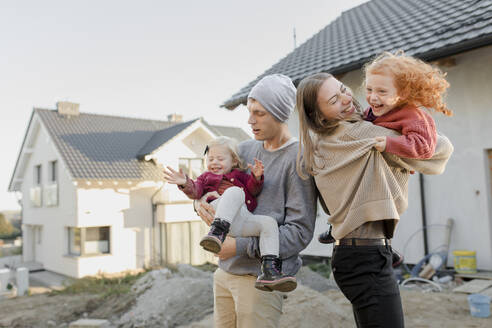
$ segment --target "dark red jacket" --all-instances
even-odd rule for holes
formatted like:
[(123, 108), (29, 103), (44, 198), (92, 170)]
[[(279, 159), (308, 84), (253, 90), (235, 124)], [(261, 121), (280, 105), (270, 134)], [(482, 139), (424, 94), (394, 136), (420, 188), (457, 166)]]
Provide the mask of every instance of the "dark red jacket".
[[(177, 186), (191, 199), (199, 199), (208, 192), (217, 191), (220, 183), (222, 179), (226, 179), (236, 186), (242, 188), (245, 193), (245, 203), (249, 211), (251, 212), (257, 207), (257, 203), (255, 196), (259, 194), (262, 188), (264, 179), (263, 174), (259, 182), (253, 175), (234, 168), (232, 171), (224, 175), (218, 175), (210, 172), (206, 172), (200, 175), (195, 181), (188, 178), (184, 186)], [(207, 198), (208, 203), (215, 198), (211, 199)]]
[(407, 105), (400, 108), (391, 110), (391, 111), (379, 117), (371, 117), (372, 111), (370, 107), (365, 111), (364, 119), (373, 122), (373, 124), (397, 131), (403, 135), (399, 136), (388, 136), (386, 140), (386, 147), (385, 151), (405, 158), (426, 159), (431, 158), (434, 153), (437, 141), (437, 135), (435, 123), (432, 117), (424, 109), (420, 109), (415, 106)]

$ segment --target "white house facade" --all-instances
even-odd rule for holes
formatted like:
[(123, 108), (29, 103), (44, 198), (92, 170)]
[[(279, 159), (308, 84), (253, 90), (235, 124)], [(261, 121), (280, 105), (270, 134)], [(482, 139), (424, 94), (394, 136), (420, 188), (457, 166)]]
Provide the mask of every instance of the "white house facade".
[[(23, 261), (40, 263), (45, 269), (73, 277), (80, 277), (102, 273), (111, 273), (169, 263), (184, 262), (194, 264), (214, 261), (214, 257), (201, 249), (197, 243), (208, 227), (195, 215), (190, 200), (173, 185), (166, 185), (161, 174), (162, 165), (182, 168), (195, 177), (203, 171), (203, 151), (207, 142), (218, 135), (222, 135), (221, 130), (235, 132), (229, 136), (244, 140), (249, 137), (242, 130), (228, 127), (211, 126), (201, 119), (188, 122), (140, 120), (79, 113), (77, 104), (59, 103), (57, 110), (34, 109), (8, 190), (22, 192)], [(70, 114), (62, 106), (69, 106)], [(139, 153), (144, 147), (147, 152)], [(129, 144), (135, 139), (134, 145)], [(104, 151), (113, 152), (109, 155)]]

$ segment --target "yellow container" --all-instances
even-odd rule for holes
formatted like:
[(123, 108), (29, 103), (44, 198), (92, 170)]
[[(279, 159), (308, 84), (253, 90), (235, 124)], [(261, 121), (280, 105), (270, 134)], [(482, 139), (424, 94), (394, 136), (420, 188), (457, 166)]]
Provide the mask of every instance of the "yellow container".
[(456, 272), (465, 274), (470, 273), (477, 273), (476, 262), (476, 251), (458, 250), (453, 251), (454, 261), (454, 267)]

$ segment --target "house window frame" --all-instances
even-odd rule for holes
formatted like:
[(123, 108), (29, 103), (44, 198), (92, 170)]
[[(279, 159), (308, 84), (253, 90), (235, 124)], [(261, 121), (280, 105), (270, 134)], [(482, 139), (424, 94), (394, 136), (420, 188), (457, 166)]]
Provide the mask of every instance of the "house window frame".
[[(111, 226), (93, 226), (89, 227), (67, 227), (68, 241), (67, 248), (68, 250), (67, 255), (73, 257), (83, 257), (102, 256), (111, 255), (111, 249), (112, 251), (111, 242)], [(107, 241), (107, 251), (97, 252), (90, 252), (86, 249), (88, 248), (87, 242), (96, 242), (98, 241)], [(103, 233), (107, 235), (107, 239), (87, 240), (88, 236), (87, 229), (107, 229), (107, 232)], [(73, 252), (72, 250), (77, 248), (72, 245), (76, 230), (79, 232), (79, 245), (74, 245), (79, 247), (80, 251), (78, 252)], [(72, 231), (75, 233), (72, 235)]]
[(32, 207), (37, 208), (43, 207), (43, 189), (42, 185), (43, 181), (42, 176), (43, 176), (42, 171), (43, 168), (41, 162), (40, 164), (34, 165), (33, 168), (32, 186), (29, 191), (29, 195), (30, 203)]
[(38, 164), (34, 166), (34, 185), (37, 186), (41, 186), (42, 184), (42, 164)]
[[(178, 168), (181, 168), (182, 164), (182, 162), (186, 162), (185, 167), (188, 170), (184, 170), (182, 171), (192, 179), (196, 179), (199, 175), (205, 171), (205, 158), (203, 157), (179, 157), (178, 160)], [(192, 162), (197, 162), (195, 161), (200, 161), (200, 170), (197, 175), (193, 174), (193, 169)]]
[(51, 160), (47, 166), (47, 183), (44, 187), (43, 194), (44, 205), (48, 207), (57, 207), (59, 204), (59, 195), (58, 178), (59, 180), (58, 173), (58, 160)]
[(49, 162), (49, 180), (51, 184), (56, 184), (58, 181), (58, 164), (57, 160), (54, 160)]

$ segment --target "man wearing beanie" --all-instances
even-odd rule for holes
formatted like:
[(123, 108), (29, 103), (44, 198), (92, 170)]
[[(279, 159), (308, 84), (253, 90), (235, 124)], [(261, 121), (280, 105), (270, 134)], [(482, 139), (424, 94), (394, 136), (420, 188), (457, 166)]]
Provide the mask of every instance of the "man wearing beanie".
[[(239, 146), (239, 154), (245, 163), (253, 163), (255, 158), (261, 160), (264, 166), (264, 188), (257, 198), (258, 205), (253, 214), (267, 215), (276, 219), (279, 226), (279, 253), (282, 260), (282, 270), (284, 274), (295, 275), (300, 268), (302, 263), (298, 253), (308, 245), (312, 238), (315, 224), (316, 210), (316, 199), (313, 179), (301, 180), (296, 171), (296, 158), (299, 145), (297, 140), (290, 135), (286, 122), (295, 105), (296, 90), (289, 77), (279, 74), (265, 76), (253, 87), (248, 96), (247, 106), (249, 113), (249, 122), (255, 139), (242, 142)], [(283, 296), (278, 292), (268, 292), (259, 290), (254, 287), (257, 275), (261, 274), (259, 243), (258, 237), (241, 237), (233, 238), (227, 237), (219, 254), (219, 267), (214, 274), (214, 322), (216, 328), (229, 327), (250, 328), (277, 327), (282, 312)], [(209, 226), (214, 218), (214, 209), (204, 201), (196, 204), (196, 211)]]

